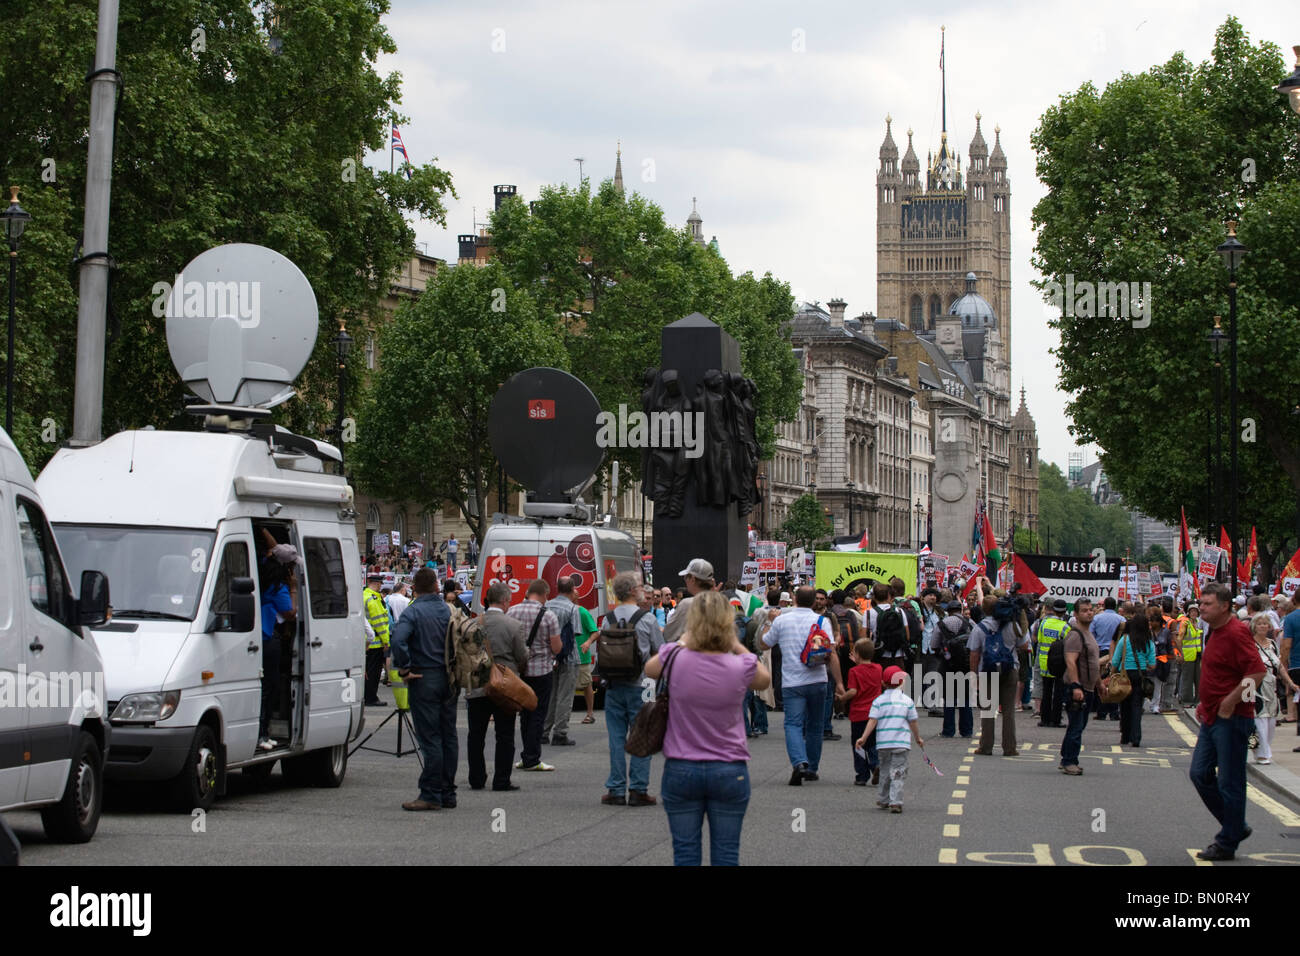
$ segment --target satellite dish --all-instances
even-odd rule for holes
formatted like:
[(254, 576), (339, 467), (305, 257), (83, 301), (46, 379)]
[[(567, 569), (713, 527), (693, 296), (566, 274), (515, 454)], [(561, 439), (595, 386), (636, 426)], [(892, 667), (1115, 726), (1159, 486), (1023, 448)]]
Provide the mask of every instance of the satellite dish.
[(533, 368), (517, 373), (498, 390), (489, 410), (489, 441), (494, 454), (510, 476), (543, 499), (560, 500), (574, 493), (595, 473), (604, 456), (597, 442), (599, 403), (586, 384), (568, 373), (553, 368)]
[(175, 278), (166, 311), (166, 335), (173, 365), (186, 385), (208, 403), (268, 409), (293, 396), (292, 385), (313, 352), (318, 330), (318, 307), (313, 291), (302, 271), (283, 255), (259, 245), (236, 243), (213, 248), (192, 259)]

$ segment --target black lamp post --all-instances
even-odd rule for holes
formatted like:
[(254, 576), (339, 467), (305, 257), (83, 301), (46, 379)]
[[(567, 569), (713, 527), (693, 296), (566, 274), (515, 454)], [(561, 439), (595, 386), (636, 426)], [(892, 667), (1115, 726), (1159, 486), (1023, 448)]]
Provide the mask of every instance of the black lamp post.
[(336, 432), (340, 457), (340, 471), (342, 471), (344, 452), (343, 430), (346, 389), (346, 359), (354, 340), (346, 330), (344, 321), (340, 319), (340, 328), (334, 339), (336, 347), (338, 362), (338, 397), (336, 421)]
[(759, 497), (759, 528), (760, 536), (766, 538), (767, 522), (766, 518), (767, 514), (767, 500), (768, 480), (766, 474), (761, 472), (756, 477), (756, 481)]
[(923, 536), (921, 523), (925, 510), (919, 499), (915, 504), (914, 511), (916, 516), (917, 538), (917, 549), (919, 550), (921, 540)]
[(1237, 290), (1236, 273), (1248, 249), (1236, 238), (1236, 221), (1228, 221), (1228, 238), (1216, 248), (1229, 272), (1229, 328), (1228, 332), (1230, 352), (1229, 416), (1230, 430), (1230, 467), (1229, 536), (1234, 552), (1229, 558), (1231, 587), (1235, 596), (1238, 584), (1235, 550), (1238, 540), (1238, 449), (1239, 435), (1237, 393)]
[(1209, 516), (1211, 524), (1211, 537), (1222, 522), (1218, 510), (1222, 496), (1222, 354), (1228, 343), (1228, 336), (1221, 327), (1221, 316), (1215, 315), (1214, 320), (1214, 327), (1206, 336), (1214, 358), (1214, 425), (1213, 429), (1214, 443), (1213, 458), (1210, 466), (1211, 476), (1210, 482), (1212, 507)]
[(854, 533), (855, 521), (855, 498), (856, 484), (851, 480), (847, 480), (846, 485), (849, 495), (849, 526), (846, 533), (850, 535)]
[(13, 429), (13, 378), (15, 343), (15, 301), (16, 269), (19, 241), (24, 230), (31, 217), (18, 203), (19, 186), (10, 186), (11, 196), (9, 207), (0, 215), (4, 222), (4, 231), (9, 247), (8, 325), (7, 338), (5, 430), (11, 434)]

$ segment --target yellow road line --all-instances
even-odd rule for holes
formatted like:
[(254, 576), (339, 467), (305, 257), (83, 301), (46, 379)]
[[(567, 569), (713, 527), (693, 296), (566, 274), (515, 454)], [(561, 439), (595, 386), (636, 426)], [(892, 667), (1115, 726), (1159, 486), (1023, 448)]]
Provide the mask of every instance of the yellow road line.
[(960, 785), (968, 785), (970, 782), (970, 777), (967, 775), (958, 775), (955, 782)]
[(943, 828), (943, 836), (946, 838), (960, 838), (960, 824), (945, 824)]
[(957, 855), (957, 850), (954, 848), (942, 848), (939, 852), (938, 862), (941, 864), (954, 864), (958, 862)]
[(1194, 747), (1197, 741), (1197, 736), (1188, 729), (1179, 715), (1175, 714), (1162, 715), (1174, 731), (1183, 741), (1187, 745)]
[(1199, 850), (1195, 848), (1190, 848), (1187, 850), (1193, 861), (1194, 865), (1199, 866), (1213, 866), (1212, 861), (1202, 860), (1197, 857)]
[(963, 799), (967, 796), (966, 790), (962, 789), (955, 789), (952, 793), (951, 798), (955, 800), (958, 799)]
[(963, 813), (963, 805), (958, 803), (959, 804), (949, 804), (947, 811), (948, 815), (957, 816), (961, 816)]

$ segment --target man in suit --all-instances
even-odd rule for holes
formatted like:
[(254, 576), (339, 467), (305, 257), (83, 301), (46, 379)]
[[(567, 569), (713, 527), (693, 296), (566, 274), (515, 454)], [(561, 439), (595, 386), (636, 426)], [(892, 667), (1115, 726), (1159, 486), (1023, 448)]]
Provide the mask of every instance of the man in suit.
[[(493, 791), (512, 791), (521, 789), (510, 781), (514, 758), (514, 735), (517, 713), (494, 704), (486, 695), (486, 690), (481, 688), (467, 691), (468, 725), (467, 754), (471, 790), (483, 790), (488, 780), (484, 752), (489, 719), (494, 723), (496, 740), (494, 771), (492, 786)], [(510, 592), (507, 584), (497, 581), (488, 586), (486, 610), (481, 620), (481, 626), (490, 647), (494, 661), (519, 675), (523, 672), (528, 656), (522, 624), (505, 613), (509, 606)]]

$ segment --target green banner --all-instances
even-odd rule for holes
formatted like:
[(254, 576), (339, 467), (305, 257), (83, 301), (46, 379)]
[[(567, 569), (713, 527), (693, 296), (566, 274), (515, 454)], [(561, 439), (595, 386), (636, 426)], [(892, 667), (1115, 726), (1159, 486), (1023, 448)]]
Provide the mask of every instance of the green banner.
[(917, 577), (917, 554), (911, 554), (828, 551), (817, 551), (815, 558), (815, 574), (816, 586), (829, 592), (835, 589), (853, 590), (860, 583), (870, 586), (877, 581), (887, 583), (894, 575), (908, 583), (909, 593), (913, 590)]

